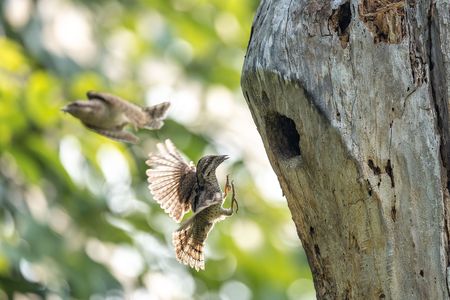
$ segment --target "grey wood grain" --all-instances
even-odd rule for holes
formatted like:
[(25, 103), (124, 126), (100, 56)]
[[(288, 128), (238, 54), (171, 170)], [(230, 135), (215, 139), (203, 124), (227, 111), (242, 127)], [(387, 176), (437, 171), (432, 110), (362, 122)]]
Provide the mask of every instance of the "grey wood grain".
[[(448, 105), (450, 88), (449, 84), (450, 38), (449, 19), (450, 9), (448, 1), (383, 1), (390, 7), (373, 8), (378, 1), (320, 1), (262, 0), (256, 13), (242, 73), (242, 89), (272, 166), (278, 177), (313, 273), (318, 299), (449, 299), (447, 272), (449, 249), (447, 170), (450, 158)], [(373, 22), (382, 22), (386, 27), (378, 32)], [(374, 12), (381, 16), (376, 21), (371, 16)]]

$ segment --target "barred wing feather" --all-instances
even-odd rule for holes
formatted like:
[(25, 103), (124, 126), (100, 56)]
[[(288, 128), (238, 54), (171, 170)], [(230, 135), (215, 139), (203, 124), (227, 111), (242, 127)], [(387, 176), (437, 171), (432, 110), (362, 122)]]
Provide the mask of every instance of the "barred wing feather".
[(150, 167), (146, 172), (148, 177), (149, 187), (154, 199), (159, 203), (162, 209), (172, 217), (175, 221), (180, 222), (184, 215), (191, 207), (191, 201), (196, 180), (195, 168), (192, 162), (189, 164), (185, 161), (170, 140), (166, 140), (165, 143), (159, 143), (157, 146), (159, 153), (155, 154), (151, 153), (146, 163)]

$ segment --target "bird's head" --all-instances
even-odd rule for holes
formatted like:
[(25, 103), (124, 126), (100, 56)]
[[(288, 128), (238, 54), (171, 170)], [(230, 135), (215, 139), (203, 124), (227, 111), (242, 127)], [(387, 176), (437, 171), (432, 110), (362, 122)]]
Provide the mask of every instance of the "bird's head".
[(66, 112), (78, 118), (82, 118), (89, 115), (94, 113), (96, 108), (94, 104), (89, 101), (75, 101), (70, 103), (62, 108), (61, 107), (61, 111)]
[(215, 171), (218, 166), (224, 161), (229, 158), (227, 155), (209, 155), (202, 157), (199, 161), (197, 165), (197, 174), (201, 175), (204, 177), (208, 177), (215, 174)]

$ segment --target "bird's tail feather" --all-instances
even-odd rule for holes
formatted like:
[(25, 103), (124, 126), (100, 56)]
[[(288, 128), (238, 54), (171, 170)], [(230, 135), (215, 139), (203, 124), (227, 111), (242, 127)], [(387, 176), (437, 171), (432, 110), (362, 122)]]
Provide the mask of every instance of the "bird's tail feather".
[(147, 119), (147, 123), (145, 124), (145, 128), (150, 129), (160, 129), (163, 125), (164, 124), (163, 120), (165, 119), (167, 111), (170, 106), (170, 102), (165, 102), (152, 106), (143, 108), (145, 112), (146, 112), (148, 117)]
[(173, 243), (175, 247), (175, 251), (177, 260), (182, 263), (191, 267), (197, 270), (202, 270), (205, 268), (204, 253), (204, 241), (199, 241), (194, 238), (194, 223), (191, 218), (185, 223), (176, 231), (173, 234)]

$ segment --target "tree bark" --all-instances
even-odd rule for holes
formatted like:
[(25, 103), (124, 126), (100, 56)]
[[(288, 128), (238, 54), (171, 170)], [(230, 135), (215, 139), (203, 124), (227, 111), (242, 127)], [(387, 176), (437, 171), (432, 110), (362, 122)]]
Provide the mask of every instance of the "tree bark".
[(273, 168), (279, 180), (311, 267), (318, 299), (449, 299), (448, 275), (449, 257), (449, 204), (448, 197), (449, 125), (448, 111), (450, 70), (450, 4), (446, 1), (353, 0), (349, 1), (293, 0), (262, 0), (255, 17), (242, 74), (242, 88)]

